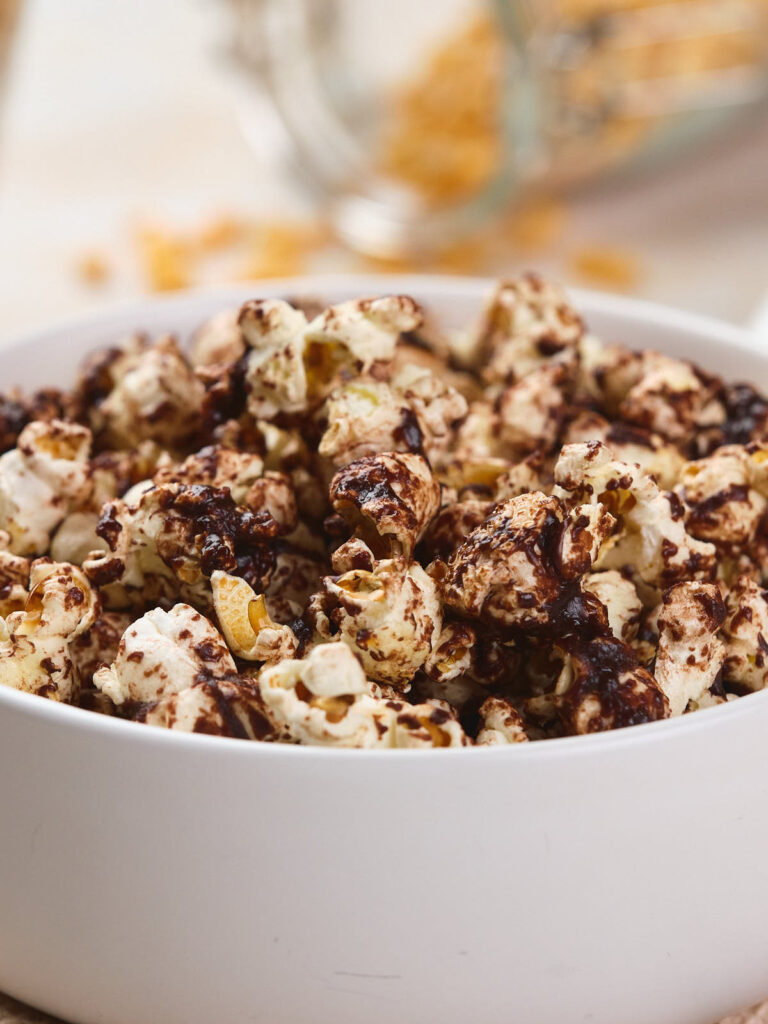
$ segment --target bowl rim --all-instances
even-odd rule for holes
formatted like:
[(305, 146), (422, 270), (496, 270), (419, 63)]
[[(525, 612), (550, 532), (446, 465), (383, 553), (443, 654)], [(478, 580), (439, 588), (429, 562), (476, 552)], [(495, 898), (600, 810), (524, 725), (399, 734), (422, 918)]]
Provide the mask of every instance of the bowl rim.
[[(244, 296), (274, 297), (287, 294), (297, 299), (322, 290), (349, 290), (352, 295), (383, 294), (413, 290), (433, 292), (436, 296), (449, 294), (476, 301), (480, 305), (503, 276), (495, 277), (441, 274), (320, 273), (191, 288), (181, 291), (109, 302), (84, 312), (70, 314), (29, 330), (0, 337), (0, 360), (8, 350), (17, 350), (74, 330), (87, 330), (121, 320), (127, 315), (143, 316), (142, 310), (171, 312), (175, 309), (183, 310), (190, 306), (242, 301)], [(579, 312), (584, 307), (606, 314), (683, 332), (694, 333), (720, 344), (725, 341), (753, 354), (766, 355), (765, 346), (755, 332), (717, 318), (649, 300), (594, 289), (566, 286), (565, 291)]]
[[(432, 749), (367, 749), (260, 742), (152, 727), (51, 700), (0, 685), (0, 714), (6, 708), (49, 725), (66, 724), (76, 732), (110, 737), (141, 746), (173, 745), (188, 752), (205, 751), (205, 756), (247, 756), (335, 759), (357, 757), (403, 761), (454, 758), (517, 758), (526, 763), (582, 753), (588, 755), (667, 741), (679, 733), (692, 734), (753, 713), (752, 704), (768, 701), (768, 689), (745, 695), (724, 705), (702, 709), (692, 714), (599, 733), (550, 739), (546, 741), (493, 746)], [(47, 342), (67, 332), (110, 326), (130, 315), (137, 319), (158, 313), (188, 312), (191, 306), (242, 301), (245, 296), (311, 295), (316, 292), (349, 290), (350, 296), (412, 291), (437, 298), (447, 294), (475, 300), (480, 305), (497, 282), (496, 278), (432, 274), (317, 274), (264, 280), (209, 288), (196, 288), (168, 295), (134, 298), (59, 319), (53, 323), (0, 341), (0, 361), (7, 352)], [(725, 344), (768, 360), (759, 339), (747, 330), (707, 316), (650, 301), (595, 290), (569, 287), (566, 291), (580, 311), (597, 312), (662, 328), (695, 334), (721, 345)]]

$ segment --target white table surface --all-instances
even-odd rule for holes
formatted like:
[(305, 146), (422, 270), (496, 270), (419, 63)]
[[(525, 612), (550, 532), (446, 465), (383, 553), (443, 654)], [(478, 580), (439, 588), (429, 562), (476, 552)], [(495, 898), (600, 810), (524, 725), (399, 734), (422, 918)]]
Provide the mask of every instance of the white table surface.
[[(278, 169), (278, 135), (266, 131), (264, 148), (257, 158), (244, 139), (238, 115), (246, 96), (223, 60), (220, 46), (226, 28), (225, 8), (216, 0), (65, 0), (27, 0), (0, 139), (0, 339), (61, 316), (140, 293), (143, 288), (128, 241), (138, 218), (155, 217), (171, 223), (197, 223), (214, 212), (301, 214), (307, 206), (296, 186)], [(638, 294), (745, 323), (768, 291), (768, 118), (761, 125), (722, 142), (672, 170), (630, 185), (596, 189), (571, 200), (566, 245), (609, 244), (635, 253), (644, 268)], [(117, 252), (117, 271), (104, 289), (88, 289), (72, 270), (77, 255), (92, 247)], [(567, 264), (556, 256), (544, 261), (543, 269), (567, 277)], [(354, 266), (353, 258), (339, 253), (329, 270)]]

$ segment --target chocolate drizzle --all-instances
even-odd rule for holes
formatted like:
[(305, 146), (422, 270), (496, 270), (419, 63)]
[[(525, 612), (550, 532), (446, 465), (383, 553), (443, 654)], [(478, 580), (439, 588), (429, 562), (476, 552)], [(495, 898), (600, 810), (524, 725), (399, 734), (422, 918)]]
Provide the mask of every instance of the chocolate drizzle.
[(405, 407), (401, 409), (401, 423), (393, 432), (393, 436), (398, 443), (404, 445), (407, 450), (425, 457), (423, 445), (424, 438), (416, 414), (409, 408)]

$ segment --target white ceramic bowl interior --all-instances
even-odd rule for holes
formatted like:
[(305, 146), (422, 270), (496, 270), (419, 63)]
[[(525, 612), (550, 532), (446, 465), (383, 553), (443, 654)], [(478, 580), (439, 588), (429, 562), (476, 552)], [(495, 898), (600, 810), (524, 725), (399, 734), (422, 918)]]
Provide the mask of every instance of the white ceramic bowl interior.
[[(703, 1024), (768, 993), (768, 909), (762, 900), (768, 881), (768, 694), (761, 693), (690, 716), (613, 733), (506, 748), (371, 752), (297, 748), (170, 733), (62, 706), (0, 686), (0, 989), (78, 1024), (211, 1024), (378, 1024), (422, 1022), (497, 1024)], [(395, 291), (412, 293), (451, 327), (473, 321), (490, 282), (426, 277), (331, 277), (296, 280), (141, 302), (39, 333), (0, 350), (4, 385), (69, 385), (81, 356), (136, 329), (188, 336), (208, 315), (254, 295), (316, 295), (329, 301)], [(579, 291), (573, 298), (596, 334), (610, 340), (684, 356), (725, 377), (768, 387), (768, 358), (748, 335), (722, 324), (633, 301)]]

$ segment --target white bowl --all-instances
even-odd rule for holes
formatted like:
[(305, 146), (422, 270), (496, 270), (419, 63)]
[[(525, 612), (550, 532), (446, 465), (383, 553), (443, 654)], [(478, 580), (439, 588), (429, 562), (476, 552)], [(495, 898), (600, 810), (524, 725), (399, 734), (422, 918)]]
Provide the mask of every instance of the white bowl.
[[(0, 687), (0, 989), (79, 1024), (247, 1024), (422, 1024), (511, 1024), (703, 1024), (768, 993), (768, 909), (763, 902), (768, 873), (768, 692), (686, 717), (610, 733), (505, 748), (372, 752), (287, 747), (173, 733), (103, 717)], [(406, 290), (458, 326), (473, 318), (489, 283), (459, 278), (347, 278), (288, 281), (233, 291), (144, 302), (28, 337), (0, 353), (5, 383), (68, 384), (83, 353), (137, 327), (187, 333), (211, 312), (253, 294), (318, 294), (327, 299)], [(768, 360), (745, 335), (722, 324), (624, 299), (581, 293), (574, 297), (597, 333), (631, 346), (651, 346), (693, 359), (724, 376), (768, 386)]]

